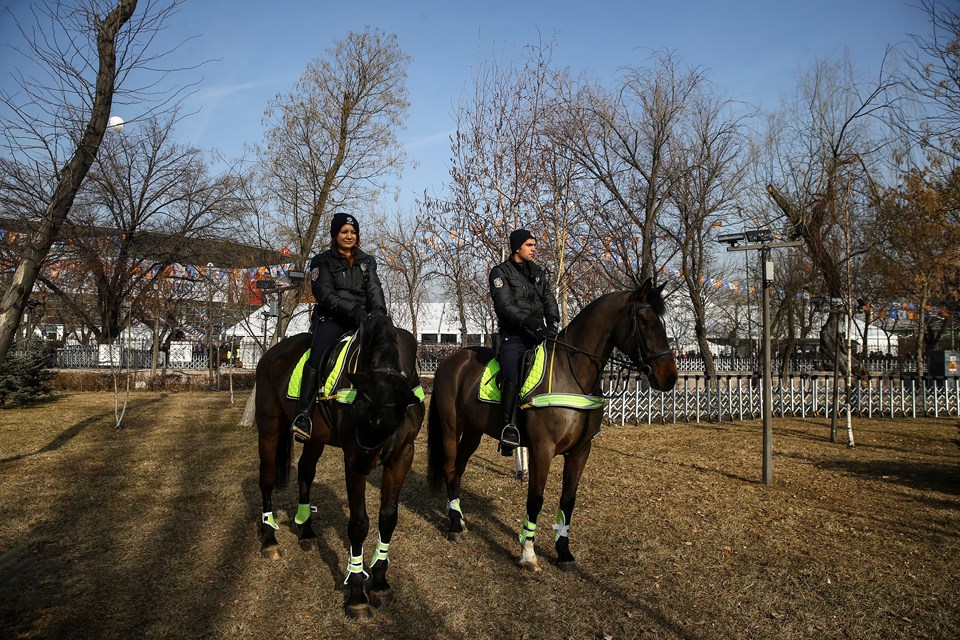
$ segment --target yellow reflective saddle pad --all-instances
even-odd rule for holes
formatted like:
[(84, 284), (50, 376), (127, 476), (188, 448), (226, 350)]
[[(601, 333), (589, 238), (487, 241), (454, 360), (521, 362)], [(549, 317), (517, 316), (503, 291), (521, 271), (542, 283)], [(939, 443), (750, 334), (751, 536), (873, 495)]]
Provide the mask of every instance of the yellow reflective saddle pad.
[[(323, 366), (325, 371), (329, 366), (329, 371), (317, 395), (317, 402), (324, 400), (335, 400), (343, 404), (351, 404), (356, 396), (356, 390), (345, 381), (341, 381), (342, 375), (345, 370), (356, 371), (360, 352), (359, 345), (355, 344), (356, 332), (352, 332), (344, 335), (332, 349)], [(300, 395), (303, 369), (310, 355), (309, 347), (300, 359), (292, 372), (287, 391), (288, 398), (297, 399)], [(426, 397), (421, 384), (413, 389), (414, 394), (422, 403)]]
[[(542, 382), (547, 369), (546, 362), (546, 350), (542, 342), (535, 350), (533, 361), (520, 389), (521, 409), (553, 407), (560, 407), (587, 411), (604, 408), (605, 399), (601, 396), (552, 392), (548, 387), (548, 391), (531, 397), (532, 393)], [(483, 402), (494, 403), (501, 403), (501, 393), (497, 385), (496, 377), (500, 369), (500, 364), (495, 358), (487, 363), (481, 377), (478, 394), (478, 399)]]
[[(500, 362), (496, 359), (492, 359), (487, 364), (481, 376), (479, 388), (478, 399), (484, 402), (497, 403), (501, 402), (501, 392), (497, 385), (496, 377), (500, 370)], [(532, 365), (522, 384), (519, 392), (520, 398), (524, 398), (539, 385), (543, 378), (545, 369), (546, 351), (542, 342), (534, 350), (534, 356)]]
[[(348, 403), (352, 402), (356, 392), (346, 383), (340, 384), (344, 370), (356, 371), (360, 353), (359, 345), (355, 345), (356, 331), (344, 335), (333, 347), (325, 362), (321, 365), (324, 371), (329, 367), (329, 372), (321, 384), (318, 395), (318, 400), (335, 399), (341, 402)], [(295, 399), (299, 398), (303, 369), (312, 351), (308, 348), (300, 359), (292, 372), (287, 391), (288, 398)]]

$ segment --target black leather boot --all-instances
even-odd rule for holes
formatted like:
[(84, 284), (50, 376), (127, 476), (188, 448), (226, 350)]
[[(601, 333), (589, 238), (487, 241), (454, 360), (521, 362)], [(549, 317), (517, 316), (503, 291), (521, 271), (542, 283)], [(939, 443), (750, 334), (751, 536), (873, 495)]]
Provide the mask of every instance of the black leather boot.
[(503, 456), (509, 456), (513, 454), (515, 449), (520, 446), (519, 431), (516, 425), (516, 412), (518, 401), (518, 386), (514, 383), (504, 381), (502, 386), (501, 395), (501, 404), (503, 411), (504, 426), (501, 433), (500, 442), (498, 448)]
[(310, 439), (312, 432), (312, 421), (311, 416), (317, 391), (318, 371), (305, 363), (303, 370), (297, 408), (298, 413), (293, 420), (291, 428), (295, 439), (300, 442), (305, 442)]

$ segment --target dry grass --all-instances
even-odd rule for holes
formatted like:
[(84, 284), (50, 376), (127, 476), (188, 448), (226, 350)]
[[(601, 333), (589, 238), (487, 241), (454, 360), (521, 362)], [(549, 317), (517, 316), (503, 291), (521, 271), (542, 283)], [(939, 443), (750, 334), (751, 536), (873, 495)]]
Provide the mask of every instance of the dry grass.
[[(960, 578), (960, 490), (956, 420), (856, 421), (857, 448), (829, 443), (823, 420), (776, 420), (774, 486), (761, 484), (759, 422), (608, 428), (597, 441), (581, 487), (570, 540), (583, 572), (568, 576), (549, 564), (538, 578), (513, 566), (526, 493), (512, 478), (512, 462), (496, 454), (492, 440), (482, 445), (467, 472), (463, 504), (470, 532), (462, 545), (448, 543), (442, 535), (444, 500), (425, 489), (425, 428), (404, 494), (389, 574), (398, 600), (364, 624), (344, 619), (340, 587), (347, 563), (341, 457), (330, 449), (321, 461), (313, 500), (319, 509), (320, 554), (300, 552), (292, 522), (297, 496), (289, 489), (277, 498), (283, 560), (273, 563), (260, 559), (256, 531), (260, 507), (254, 430), (236, 426), (243, 402), (230, 406), (228, 393), (135, 393), (124, 430), (114, 431), (112, 395), (68, 393), (39, 408), (0, 411), (0, 623), (13, 638), (449, 638), (954, 638), (960, 636), (955, 590)], [(549, 532), (558, 499), (560, 459), (551, 471), (538, 546), (542, 560), (554, 558)], [(367, 500), (375, 520), (375, 490)]]

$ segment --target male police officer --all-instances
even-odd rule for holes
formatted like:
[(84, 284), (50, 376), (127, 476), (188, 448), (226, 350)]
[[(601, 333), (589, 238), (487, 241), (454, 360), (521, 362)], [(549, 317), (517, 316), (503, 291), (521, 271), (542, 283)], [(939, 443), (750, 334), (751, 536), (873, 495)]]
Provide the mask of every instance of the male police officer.
[(511, 233), (509, 239), (511, 254), (506, 261), (494, 267), (489, 274), (489, 286), (499, 324), (501, 342), (499, 354), (502, 387), (501, 393), (504, 422), (499, 448), (503, 455), (510, 455), (519, 444), (519, 436), (515, 416), (518, 399), (519, 374), (524, 353), (538, 344), (557, 335), (560, 318), (557, 301), (547, 281), (545, 270), (533, 262), (537, 241), (527, 229), (517, 229)]

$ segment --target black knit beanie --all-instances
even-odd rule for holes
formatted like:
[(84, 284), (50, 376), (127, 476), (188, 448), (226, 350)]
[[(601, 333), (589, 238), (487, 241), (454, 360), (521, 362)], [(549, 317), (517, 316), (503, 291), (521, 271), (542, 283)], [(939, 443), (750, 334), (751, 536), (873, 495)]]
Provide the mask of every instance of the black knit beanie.
[(530, 231), (521, 228), (514, 231), (510, 234), (509, 243), (511, 251), (511, 255), (515, 253), (527, 240), (534, 237)]
[(331, 238), (335, 238), (344, 224), (349, 224), (354, 227), (357, 235), (359, 236), (360, 231), (358, 223), (353, 216), (345, 213), (336, 213), (331, 220), (330, 230)]

